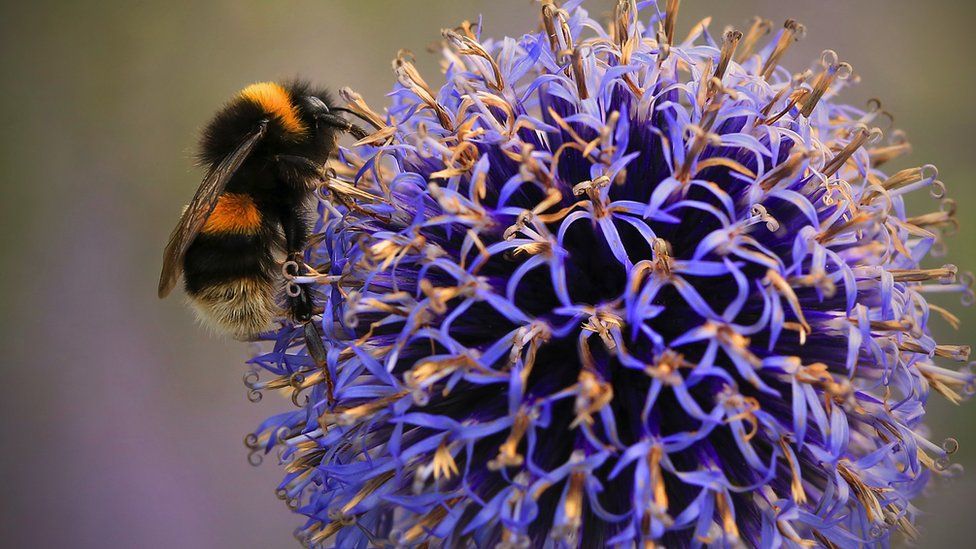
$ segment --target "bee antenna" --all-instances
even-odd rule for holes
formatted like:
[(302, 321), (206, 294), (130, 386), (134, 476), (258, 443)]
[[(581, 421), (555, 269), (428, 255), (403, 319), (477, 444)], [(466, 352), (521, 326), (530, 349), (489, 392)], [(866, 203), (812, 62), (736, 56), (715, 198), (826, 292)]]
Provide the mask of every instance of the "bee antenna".
[(329, 110), (332, 112), (341, 112), (350, 114), (368, 123), (373, 126), (377, 129), (383, 129), (376, 126), (375, 122), (366, 117), (359, 113), (350, 109), (339, 107), (334, 107)]
[(362, 128), (330, 112), (327, 114), (321, 114), (316, 117), (317, 119), (326, 123), (331, 126), (350, 133), (358, 140), (360, 140), (368, 136), (368, 133)]
[(355, 124), (349, 123), (348, 126), (347, 131), (354, 136), (357, 140), (361, 140), (366, 138), (369, 134), (361, 127)]

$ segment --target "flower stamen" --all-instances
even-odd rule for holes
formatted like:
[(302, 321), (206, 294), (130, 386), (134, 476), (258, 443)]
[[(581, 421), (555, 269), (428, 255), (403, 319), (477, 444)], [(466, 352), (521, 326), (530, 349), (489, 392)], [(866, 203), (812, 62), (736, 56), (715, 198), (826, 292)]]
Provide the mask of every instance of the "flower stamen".
[(735, 53), (737, 47), (743, 36), (741, 32), (737, 30), (730, 30), (725, 33), (723, 39), (723, 44), (720, 53), (719, 61), (712, 76), (720, 81), (724, 78), (727, 69)]
[(742, 40), (741, 46), (738, 51), (737, 62), (742, 63), (751, 56), (755, 48), (758, 44), (760, 40), (771, 32), (774, 23), (770, 20), (758, 17), (753, 17), (752, 22), (749, 29)]
[(776, 45), (765, 62), (759, 74), (765, 79), (769, 80), (779, 60), (793, 42), (798, 41), (805, 33), (805, 26), (792, 19), (787, 19), (777, 41)]

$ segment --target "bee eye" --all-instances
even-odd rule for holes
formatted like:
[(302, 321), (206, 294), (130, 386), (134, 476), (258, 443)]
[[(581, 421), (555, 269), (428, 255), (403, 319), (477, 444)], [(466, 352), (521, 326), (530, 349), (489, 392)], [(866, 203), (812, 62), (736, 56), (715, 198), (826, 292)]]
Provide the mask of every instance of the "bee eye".
[(303, 98), (304, 105), (308, 112), (314, 115), (328, 114), (330, 111), (329, 107), (319, 98), (315, 96), (307, 96)]

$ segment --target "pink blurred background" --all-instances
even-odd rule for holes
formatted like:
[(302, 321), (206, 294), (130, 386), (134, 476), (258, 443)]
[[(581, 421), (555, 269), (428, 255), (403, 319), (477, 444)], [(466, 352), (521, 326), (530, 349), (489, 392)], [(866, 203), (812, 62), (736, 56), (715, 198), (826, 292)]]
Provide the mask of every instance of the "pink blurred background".
[[(247, 347), (206, 336), (177, 298), (159, 302), (154, 295), (161, 248), (180, 211), (202, 176), (189, 159), (199, 127), (219, 104), (248, 82), (301, 75), (337, 88), (350, 85), (378, 107), (393, 81), (389, 63), (399, 47), (413, 50), (428, 81), (438, 85), (437, 59), (424, 51), (442, 29), (483, 14), (486, 34), (498, 36), (535, 30), (538, 6), (528, 1), (391, 0), (266, 2), (225, 0), (210, 2), (78, 2), (0, 2), (0, 81), (4, 123), (1, 135), (3, 244), (1, 430), (3, 447), (0, 546), (13, 547), (257, 548), (292, 545), (291, 531), (300, 522), (272, 494), (281, 472), (271, 461), (256, 469), (248, 465), (241, 438), (266, 416), (291, 405), (271, 394), (260, 405), (247, 402), (241, 380)], [(790, 16), (808, 25), (808, 36), (788, 52), (783, 63), (797, 71), (830, 47), (853, 65), (864, 81), (844, 95), (854, 105), (878, 96), (913, 140), (915, 153), (902, 167), (934, 162), (959, 205), (962, 228), (947, 258), (964, 269), (976, 269), (974, 157), (974, 5), (968, 2), (888, 0), (684, 1), (679, 19), (679, 35), (710, 13), (714, 32), (730, 24), (742, 28), (757, 14), (780, 22)], [(936, 440), (952, 434), (962, 443), (956, 458), (971, 470), (962, 479), (932, 484), (932, 498), (921, 500), (923, 547), (964, 546), (972, 537), (964, 527), (976, 500), (976, 405), (954, 408), (934, 396), (930, 418)], [(976, 310), (962, 310), (963, 330), (941, 335), (949, 343), (976, 341)], [(608, 13), (612, 1), (588, 1), (591, 14)], [(923, 199), (915, 203), (918, 214), (936, 205)]]

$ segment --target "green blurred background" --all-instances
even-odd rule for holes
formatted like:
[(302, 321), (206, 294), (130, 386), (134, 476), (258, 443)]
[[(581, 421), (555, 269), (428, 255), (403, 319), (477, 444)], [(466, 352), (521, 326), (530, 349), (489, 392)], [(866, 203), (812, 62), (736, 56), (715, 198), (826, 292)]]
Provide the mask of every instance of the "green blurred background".
[[(389, 64), (399, 47), (414, 50), (427, 81), (438, 85), (437, 59), (425, 51), (443, 29), (484, 14), (487, 35), (516, 35), (535, 29), (538, 5), (525, 0), (465, 1), (435, 0), (140, 2), (0, 2), (0, 77), (3, 252), (2, 314), (0, 544), (5, 547), (291, 547), (290, 532), (299, 523), (272, 494), (281, 472), (272, 462), (256, 469), (248, 466), (241, 438), (263, 418), (290, 405), (271, 395), (258, 405), (248, 403), (240, 380), (247, 349), (243, 344), (207, 337), (177, 298), (159, 302), (154, 295), (161, 250), (169, 231), (202, 176), (190, 161), (197, 130), (223, 101), (249, 82), (301, 75), (336, 88), (350, 85), (378, 107), (393, 82)], [(916, 153), (895, 168), (934, 162), (960, 206), (961, 231), (950, 244), (949, 259), (964, 269), (976, 268), (971, 251), (976, 242), (973, 130), (975, 7), (971, 2), (890, 0), (684, 1), (678, 23), (681, 37), (703, 16), (714, 15), (714, 32), (729, 24), (744, 28), (755, 13), (780, 22), (791, 16), (808, 25), (808, 36), (789, 51), (782, 63), (796, 71), (830, 47), (854, 65), (863, 82), (843, 96), (857, 106), (878, 96), (913, 141)], [(935, 441), (951, 434), (962, 443), (956, 459), (971, 470), (959, 480), (933, 482), (930, 498), (922, 500), (923, 547), (968, 546), (973, 535), (964, 528), (976, 500), (976, 404), (955, 408), (934, 396), (930, 416)], [(940, 334), (945, 343), (976, 342), (976, 310), (968, 309), (961, 332)], [(611, 0), (589, 1), (593, 15), (608, 13)], [(937, 206), (925, 198), (913, 202), (916, 214)]]

